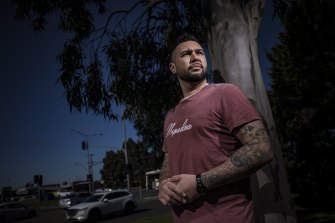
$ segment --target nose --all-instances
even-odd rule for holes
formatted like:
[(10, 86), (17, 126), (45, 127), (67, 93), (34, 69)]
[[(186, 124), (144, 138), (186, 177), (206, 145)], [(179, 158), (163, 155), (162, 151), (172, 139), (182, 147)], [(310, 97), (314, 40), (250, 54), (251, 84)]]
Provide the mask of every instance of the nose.
[(196, 62), (201, 60), (199, 59), (198, 56), (194, 50), (191, 54), (191, 62), (190, 60), (191, 63)]

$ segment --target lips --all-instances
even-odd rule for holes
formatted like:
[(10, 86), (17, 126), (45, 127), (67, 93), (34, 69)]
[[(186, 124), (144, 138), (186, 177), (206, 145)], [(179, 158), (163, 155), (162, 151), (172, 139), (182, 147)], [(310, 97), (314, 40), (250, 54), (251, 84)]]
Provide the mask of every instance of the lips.
[(189, 70), (196, 68), (200, 68), (201, 70), (202, 66), (200, 63), (193, 63), (195, 64), (191, 64), (189, 67)]

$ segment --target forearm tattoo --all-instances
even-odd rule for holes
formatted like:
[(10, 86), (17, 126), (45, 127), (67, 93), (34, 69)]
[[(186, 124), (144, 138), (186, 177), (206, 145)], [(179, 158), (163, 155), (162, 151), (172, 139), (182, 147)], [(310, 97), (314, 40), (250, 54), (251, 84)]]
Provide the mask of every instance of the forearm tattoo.
[(203, 174), (202, 175), (204, 185), (209, 188), (213, 188), (234, 182), (247, 176), (254, 172), (267, 162), (272, 159), (272, 155), (269, 138), (263, 125), (260, 121), (255, 121), (245, 125), (237, 131), (236, 137), (239, 139), (243, 146), (234, 153), (227, 161), (215, 168)]
[(258, 162), (262, 162), (263, 156), (263, 151), (268, 144), (269, 144), (269, 140), (266, 132), (264, 127), (253, 126), (251, 125), (246, 125), (240, 129), (237, 135), (240, 139), (240, 141), (244, 144), (231, 158), (231, 162), (237, 167), (253, 168), (254, 164), (257, 164)]
[(160, 172), (159, 181), (161, 182), (163, 180), (168, 178), (168, 155), (166, 154), (165, 153), (163, 162)]

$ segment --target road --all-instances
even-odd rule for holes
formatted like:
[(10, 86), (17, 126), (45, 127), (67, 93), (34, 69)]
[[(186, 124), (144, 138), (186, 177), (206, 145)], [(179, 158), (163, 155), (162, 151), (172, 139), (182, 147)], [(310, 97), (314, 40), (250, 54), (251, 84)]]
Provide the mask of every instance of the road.
[[(121, 215), (113, 216), (103, 220), (99, 223), (128, 223), (141, 218), (148, 216), (158, 215), (169, 212), (169, 208), (164, 206), (158, 201), (157, 197), (150, 197), (143, 199), (138, 202), (138, 207), (135, 212), (131, 215)], [(65, 217), (65, 213), (62, 209), (58, 208), (42, 209), (38, 210), (38, 215), (34, 218), (17, 221), (17, 223), (69, 223)]]

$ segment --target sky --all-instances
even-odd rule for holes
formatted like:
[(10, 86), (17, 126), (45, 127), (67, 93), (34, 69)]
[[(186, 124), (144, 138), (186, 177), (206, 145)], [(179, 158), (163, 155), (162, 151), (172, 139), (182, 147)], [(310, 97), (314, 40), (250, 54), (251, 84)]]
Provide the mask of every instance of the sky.
[[(71, 128), (86, 135), (90, 135), (90, 152), (93, 156), (94, 166), (94, 179), (98, 181), (101, 177), (99, 172), (102, 167), (102, 160), (109, 149), (94, 147), (94, 145), (115, 147), (120, 148), (124, 140), (123, 127), (123, 121), (108, 121), (91, 113), (71, 113), (67, 104), (63, 88), (60, 83), (56, 83), (59, 73), (60, 66), (56, 60), (56, 55), (62, 51), (64, 42), (67, 40), (67, 36), (57, 30), (57, 24), (50, 22), (45, 32), (32, 32), (29, 21), (19, 22), (14, 20), (14, 7), (9, 0), (0, 2), (0, 22), (2, 29), (0, 36), (0, 101), (1, 105), (0, 112), (0, 187), (9, 186), (16, 188), (24, 187), (26, 183), (33, 182), (33, 176), (42, 174), (44, 184), (53, 184), (81, 180), (85, 180), (88, 171), (87, 160), (87, 151), (81, 150), (81, 143), (83, 136), (71, 130)], [(271, 2), (267, 0), (259, 34), (259, 53), (261, 69), (267, 83), (269, 79), (267, 75), (270, 65), (265, 56), (265, 49), (269, 50), (277, 41), (278, 33), (281, 29), (278, 20), (272, 20), (272, 13)], [(139, 139), (131, 123), (126, 120), (126, 137), (134, 139), (135, 141)], [(118, 108), (118, 113), (122, 114), (122, 109)]]

